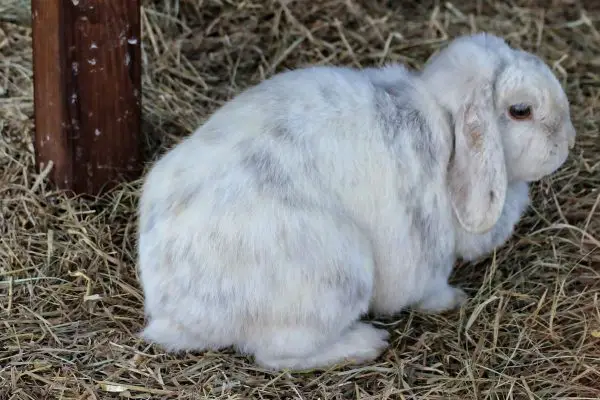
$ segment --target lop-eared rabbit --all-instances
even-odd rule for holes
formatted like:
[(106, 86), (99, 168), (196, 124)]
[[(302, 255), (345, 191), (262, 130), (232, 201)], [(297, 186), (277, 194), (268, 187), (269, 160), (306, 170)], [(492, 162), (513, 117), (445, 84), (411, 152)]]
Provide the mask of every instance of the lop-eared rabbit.
[(199, 351), (232, 347), (254, 358), (256, 363), (270, 370), (324, 368), (343, 362), (362, 363), (376, 359), (387, 346), (388, 332), (361, 320), (366, 313), (393, 314), (407, 308), (434, 313), (458, 308), (468, 299), (464, 291), (447, 283), (455, 261), (481, 258), (506, 241), (529, 203), (528, 184), (554, 172), (565, 162), (575, 137), (567, 97), (552, 71), (536, 56), (510, 47), (501, 39), (487, 33), (457, 38), (429, 60), (422, 71), (411, 71), (397, 64), (380, 68), (310, 67), (280, 73), (239, 94), (215, 112), (202, 126), (159, 159), (146, 176), (140, 202), (139, 229), (139, 269), (148, 323), (140, 336), (171, 351)]

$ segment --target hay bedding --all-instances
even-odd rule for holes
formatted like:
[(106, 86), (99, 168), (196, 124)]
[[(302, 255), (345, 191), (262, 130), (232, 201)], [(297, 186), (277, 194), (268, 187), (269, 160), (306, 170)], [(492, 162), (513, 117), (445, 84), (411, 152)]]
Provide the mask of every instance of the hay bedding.
[(568, 90), (579, 135), (577, 145), (564, 169), (534, 187), (534, 207), (522, 222), (514, 239), (487, 260), (458, 268), (454, 279), (473, 297), (463, 311), (431, 316), (408, 312), (380, 323), (393, 332), (391, 346), (377, 362), (359, 367), (347, 366), (324, 372), (272, 374), (227, 350), (219, 353), (168, 355), (134, 337), (143, 324), (142, 299), (135, 272), (135, 207), (139, 182), (130, 183), (95, 201), (65, 198), (35, 174), (32, 150), (32, 101), (31, 42), (24, 0), (3, 0), (0, 28), (0, 399), (214, 398), (259, 399), (503, 399), (600, 398), (600, 138), (598, 134), (600, 43), (600, 12), (573, 1), (556, 1), (544, 11), (525, 1), (520, 5), (484, 1), (428, 4), (413, 2), (338, 0), (298, 1), (146, 1), (143, 13), (144, 47), (144, 125), (149, 134), (148, 157), (153, 157), (178, 140), (233, 94), (277, 71), (311, 63), (364, 66), (397, 60), (418, 68), (429, 54), (453, 35), (484, 29), (505, 36), (512, 44), (537, 52), (550, 62)]

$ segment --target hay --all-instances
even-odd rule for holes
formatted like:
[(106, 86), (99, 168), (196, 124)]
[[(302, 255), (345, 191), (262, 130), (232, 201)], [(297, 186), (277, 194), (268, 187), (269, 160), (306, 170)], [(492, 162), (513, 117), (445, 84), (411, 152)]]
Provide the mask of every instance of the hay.
[(553, 66), (573, 103), (572, 114), (579, 134), (577, 146), (563, 169), (534, 187), (534, 207), (520, 225), (514, 239), (487, 260), (459, 267), (453, 279), (473, 297), (463, 310), (434, 316), (408, 312), (382, 322), (392, 333), (392, 344), (377, 362), (359, 367), (341, 367), (330, 371), (296, 374), (264, 372), (233, 352), (168, 355), (134, 337), (143, 324), (142, 299), (135, 272), (135, 207), (139, 182), (128, 183), (95, 201), (65, 198), (35, 174), (32, 150), (32, 87), (30, 30), (22, 17), (24, 1), (3, 1), (0, 10), (0, 174), (0, 399), (202, 398), (230, 399), (403, 399), (588, 399), (600, 397), (600, 148), (598, 109), (600, 98), (600, 10), (583, 10), (577, 1), (554, 1), (550, 9), (529, 8), (534, 2), (522, 0), (521, 5), (487, 1), (444, 3), (436, 8), (431, 3), (354, 0), (258, 0), (164, 1), (146, 2), (143, 12), (144, 48), (144, 125), (149, 135), (148, 154), (154, 157), (185, 135), (228, 98), (276, 71), (312, 63), (364, 66), (399, 60), (417, 68), (438, 47), (456, 35), (484, 29), (506, 37), (514, 45), (537, 52)]

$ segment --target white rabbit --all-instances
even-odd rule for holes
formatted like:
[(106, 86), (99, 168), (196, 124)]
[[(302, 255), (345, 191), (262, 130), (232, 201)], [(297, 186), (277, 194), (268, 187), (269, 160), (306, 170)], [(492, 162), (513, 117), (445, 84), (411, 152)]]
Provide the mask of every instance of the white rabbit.
[(147, 175), (140, 202), (139, 266), (148, 323), (141, 336), (172, 351), (218, 349), (232, 346), (268, 369), (300, 369), (326, 367), (346, 360), (358, 363), (376, 359), (387, 345), (388, 332), (359, 320), (366, 312), (393, 314), (409, 307), (433, 313), (460, 306), (467, 298), (464, 292), (446, 282), (457, 258), (474, 259), (506, 241), (529, 201), (527, 184), (553, 172), (564, 163), (575, 136), (566, 95), (548, 67), (533, 55), (512, 49), (495, 36), (480, 34), (458, 38), (428, 62), (421, 74), (398, 66), (360, 70), (338, 67), (309, 67), (279, 74), (247, 90), (220, 108), (195, 132), (161, 158)]

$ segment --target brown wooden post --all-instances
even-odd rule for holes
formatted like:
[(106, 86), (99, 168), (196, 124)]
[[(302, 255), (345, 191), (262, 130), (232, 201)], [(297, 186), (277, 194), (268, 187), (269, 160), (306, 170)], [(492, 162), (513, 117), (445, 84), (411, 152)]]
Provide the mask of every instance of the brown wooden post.
[(37, 167), (42, 170), (52, 162), (51, 179), (60, 188), (93, 195), (111, 187), (120, 179), (135, 179), (141, 171), (140, 99), (141, 95), (140, 0), (32, 0), (35, 130), (35, 147)]

